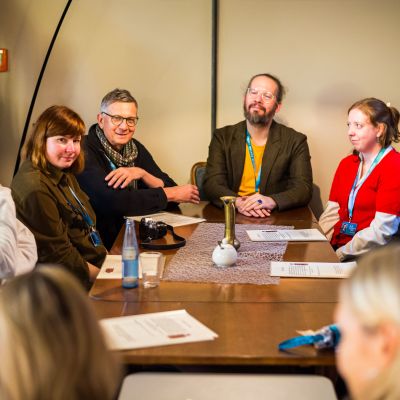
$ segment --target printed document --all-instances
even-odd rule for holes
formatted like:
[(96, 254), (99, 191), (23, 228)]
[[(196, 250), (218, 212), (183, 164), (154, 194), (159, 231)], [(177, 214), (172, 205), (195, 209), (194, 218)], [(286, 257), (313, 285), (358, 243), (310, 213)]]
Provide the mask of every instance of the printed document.
[(157, 346), (192, 342), (213, 340), (219, 336), (185, 311), (183, 310), (170, 311), (104, 319), (100, 321), (101, 326), (105, 334), (107, 343), (112, 350), (121, 350), (143, 348)]
[(271, 276), (289, 277), (322, 278), (344, 278), (348, 277), (352, 270), (356, 266), (356, 262), (339, 263), (317, 262), (279, 262), (271, 261)]
[(127, 218), (132, 218), (136, 221), (140, 222), (143, 217), (150, 218), (157, 222), (160, 221), (172, 226), (173, 227), (188, 225), (202, 222), (207, 221), (203, 218), (190, 217), (182, 215), (166, 212), (156, 213), (152, 214), (139, 216), (129, 217)]
[(246, 231), (249, 237), (252, 241), (268, 241), (272, 242), (277, 241), (327, 241), (327, 239), (319, 230), (315, 229), (305, 229), (283, 230), (270, 230), (266, 229), (264, 230), (248, 230)]

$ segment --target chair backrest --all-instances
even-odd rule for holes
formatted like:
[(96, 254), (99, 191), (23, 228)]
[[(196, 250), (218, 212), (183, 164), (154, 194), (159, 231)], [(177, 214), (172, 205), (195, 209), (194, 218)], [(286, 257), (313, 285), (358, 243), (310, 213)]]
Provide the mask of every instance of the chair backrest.
[(202, 374), (188, 373), (158, 373), (135, 373), (125, 377), (118, 400), (126, 400), (134, 398), (152, 400), (168, 400), (185, 399), (208, 400), (223, 399), (236, 400), (283, 399), (310, 400), (337, 400), (332, 382), (325, 377), (319, 376), (298, 375), (224, 374), (216, 374), (206, 373)]
[(197, 162), (192, 166), (190, 174), (190, 178), (191, 184), (195, 185), (198, 187), (200, 195), (200, 199), (203, 200), (208, 200), (204, 193), (203, 188), (203, 181), (206, 168), (206, 162), (205, 162), (199, 161), (201, 162)]

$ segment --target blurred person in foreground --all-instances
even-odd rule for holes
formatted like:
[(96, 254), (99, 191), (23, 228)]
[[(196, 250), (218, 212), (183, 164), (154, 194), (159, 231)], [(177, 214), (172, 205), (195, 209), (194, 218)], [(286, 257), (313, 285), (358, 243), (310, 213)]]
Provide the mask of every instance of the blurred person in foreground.
[(97, 400), (113, 400), (120, 384), (121, 374), (120, 366), (112, 353), (106, 349), (105, 341), (94, 312), (84, 290), (70, 273), (61, 268), (45, 265), (38, 267), (33, 271), (10, 280), (0, 289), (0, 351), (1, 357), (0, 380), (0, 399), (5, 400), (37, 400), (41, 399), (70, 400), (92, 399)]
[(30, 271), (35, 267), (37, 259), (37, 250), (34, 236), (16, 217), (15, 205), (12, 198), (10, 189), (0, 185), (0, 281), (5, 278), (9, 278)]
[(400, 249), (400, 245), (392, 245), (374, 250), (361, 258), (349, 279), (345, 280), (340, 289), (339, 304), (336, 310), (336, 321), (341, 332), (341, 337), (337, 351), (337, 367), (347, 384), (353, 400), (400, 400)]
[(341, 161), (336, 171), (326, 209), (320, 217), (319, 224), (335, 250), (340, 261), (348, 260), (356, 257), (375, 247), (387, 244), (398, 231), (400, 220), (400, 154), (391, 146), (392, 142), (399, 142), (399, 113), (397, 109), (388, 105), (376, 98), (366, 98), (355, 103), (348, 109), (348, 136), (354, 149), (353, 154), (348, 156)]
[(64, 106), (52, 106), (44, 111), (35, 123), (31, 134), (23, 148), (22, 155), (23, 161), (11, 184), (12, 194), (16, 206), (17, 216), (35, 236), (38, 252), (38, 261), (42, 263), (51, 263), (60, 264), (77, 276), (87, 289), (95, 279), (107, 253), (96, 228), (96, 216), (89, 202), (89, 198), (81, 189), (73, 173), (81, 171), (84, 165), (84, 155), (79, 146), (85, 131), (84, 123), (78, 114)]
[[(133, 216), (149, 214), (164, 210), (173, 202), (178, 203), (184, 202), (198, 203), (200, 199), (197, 186), (188, 184), (179, 186), (164, 172), (160, 168), (144, 145), (133, 137), (139, 120), (138, 113), (138, 103), (128, 90), (121, 89), (115, 89), (105, 95), (101, 102), (100, 111), (97, 116), (97, 124), (92, 125), (87, 136), (83, 139), (83, 148), (85, 152), (86, 160), (85, 167), (82, 173), (76, 175), (82, 188), (89, 196), (98, 219), (98, 228), (107, 249), (111, 248), (124, 222), (124, 216)], [(171, 155), (179, 159), (179, 149), (175, 149), (177, 153)]]

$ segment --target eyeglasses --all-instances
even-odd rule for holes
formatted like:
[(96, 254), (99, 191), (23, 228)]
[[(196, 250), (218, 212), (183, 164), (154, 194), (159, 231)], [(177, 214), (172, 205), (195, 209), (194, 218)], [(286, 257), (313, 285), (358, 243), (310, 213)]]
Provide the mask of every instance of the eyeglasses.
[(111, 115), (103, 111), (101, 113), (106, 115), (110, 117), (112, 124), (117, 126), (121, 125), (124, 120), (125, 120), (127, 125), (130, 127), (134, 127), (138, 123), (139, 117), (129, 117), (125, 118), (121, 116), (117, 115)]
[(266, 102), (270, 102), (274, 100), (276, 97), (274, 94), (268, 91), (262, 91), (262, 89), (258, 88), (252, 88), (250, 87), (246, 89), (249, 96), (255, 98), (259, 96), (257, 95), (261, 95), (262, 99)]

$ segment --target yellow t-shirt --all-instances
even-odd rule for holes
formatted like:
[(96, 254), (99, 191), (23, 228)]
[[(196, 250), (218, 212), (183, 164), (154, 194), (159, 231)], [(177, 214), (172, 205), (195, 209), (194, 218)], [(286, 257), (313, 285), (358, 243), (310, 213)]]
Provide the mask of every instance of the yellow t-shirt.
[(239, 196), (244, 196), (256, 193), (255, 192), (255, 183), (258, 172), (261, 167), (263, 154), (265, 149), (265, 145), (260, 146), (254, 145), (252, 142), (252, 146), (256, 167), (256, 172), (254, 171), (248, 147), (246, 144), (246, 151), (244, 167), (240, 186), (238, 191)]

